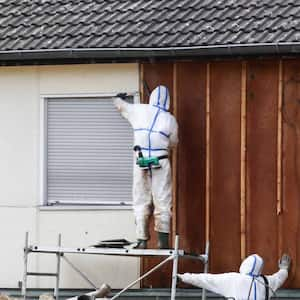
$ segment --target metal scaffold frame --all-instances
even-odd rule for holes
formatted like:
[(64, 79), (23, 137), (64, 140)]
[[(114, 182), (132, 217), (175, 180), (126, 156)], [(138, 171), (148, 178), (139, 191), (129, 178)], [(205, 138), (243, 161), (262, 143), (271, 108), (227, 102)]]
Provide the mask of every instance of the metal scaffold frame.
[[(54, 295), (57, 300), (59, 300), (59, 288), (60, 278), (61, 258), (87, 282), (95, 289), (99, 288), (67, 258), (64, 254), (83, 254), (106, 255), (126, 256), (137, 257), (149, 256), (166, 257), (166, 258), (144, 274), (139, 277), (113, 296), (110, 300), (114, 300), (134, 285), (151, 274), (169, 261), (173, 260), (171, 295), (171, 300), (175, 300), (176, 294), (178, 263), (179, 258), (185, 258), (199, 260), (203, 263), (204, 267), (203, 272), (207, 274), (208, 270), (209, 244), (207, 241), (204, 254), (192, 254), (179, 249), (179, 235), (175, 237), (174, 249), (139, 249), (117, 248), (96, 248), (92, 247), (84, 248), (66, 248), (61, 246), (61, 233), (58, 237), (58, 247), (46, 247), (35, 245), (29, 245), (29, 236), (27, 231), (25, 239), (24, 256), (24, 271), (22, 287), (22, 296), (26, 300), (27, 294), (27, 276), (45, 276), (56, 277), (56, 284), (54, 290)], [(57, 259), (56, 273), (32, 272), (28, 272), (28, 255), (31, 253), (40, 253), (55, 254)], [(203, 288), (202, 293), (202, 300), (206, 299), (206, 292)]]

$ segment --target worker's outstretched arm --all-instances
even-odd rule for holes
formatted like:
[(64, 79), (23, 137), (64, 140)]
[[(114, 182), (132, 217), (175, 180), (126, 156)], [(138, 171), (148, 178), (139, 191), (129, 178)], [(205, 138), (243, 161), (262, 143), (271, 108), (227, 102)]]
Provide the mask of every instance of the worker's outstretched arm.
[(186, 283), (202, 288), (203, 288), (226, 297), (226, 290), (229, 289), (234, 279), (234, 273), (220, 274), (211, 274), (201, 273), (197, 274), (189, 273), (186, 273), (182, 274), (178, 274), (179, 279)]
[(270, 288), (275, 292), (278, 288), (280, 288), (288, 277), (288, 271), (290, 267), (291, 263), (291, 259), (287, 254), (283, 254), (280, 260), (279, 261), (279, 271), (275, 273), (272, 275), (267, 276), (267, 280), (268, 278)]
[(114, 99), (113, 103), (118, 110), (122, 115), (124, 118), (129, 119), (129, 112), (130, 114), (132, 104), (129, 103), (121, 99), (121, 97), (122, 95), (124, 99), (126, 94), (118, 94), (116, 98)]
[(280, 269), (280, 270), (272, 275), (266, 276), (268, 280), (271, 291), (275, 292), (276, 290), (280, 288), (288, 277), (288, 271), (284, 269)]

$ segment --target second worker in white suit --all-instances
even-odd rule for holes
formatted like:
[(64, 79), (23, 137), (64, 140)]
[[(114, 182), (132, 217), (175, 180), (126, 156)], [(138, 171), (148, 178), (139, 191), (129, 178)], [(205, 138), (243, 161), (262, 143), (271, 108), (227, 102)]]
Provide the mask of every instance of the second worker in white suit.
[(254, 254), (247, 257), (240, 266), (239, 272), (232, 272), (220, 274), (196, 273), (190, 273), (178, 274), (178, 278), (185, 283), (186, 283), (212, 291), (223, 296), (227, 299), (244, 300), (266, 300), (274, 296), (277, 289), (281, 287), (287, 278), (291, 260), (289, 256), (285, 254), (282, 256), (279, 262), (279, 269), (275, 274), (263, 276), (262, 271), (264, 263), (262, 258), (258, 254)]
[(171, 170), (168, 156), (169, 148), (175, 146), (178, 141), (178, 126), (175, 117), (169, 112), (170, 100), (168, 89), (164, 86), (158, 86), (151, 92), (149, 104), (130, 104), (120, 99), (126, 96), (123, 94), (119, 94), (119, 98), (115, 99), (114, 103), (124, 118), (128, 120), (134, 131), (134, 145), (139, 146), (141, 150), (140, 154), (145, 158), (150, 158), (155, 157), (159, 159), (160, 168), (154, 168), (142, 169), (136, 163), (134, 164), (133, 185), (133, 204), (136, 226), (136, 233), (138, 241), (137, 248), (147, 248), (147, 241), (149, 238), (149, 230), (148, 226), (149, 218), (152, 213), (152, 204), (154, 208), (155, 231), (158, 232), (158, 248), (168, 248), (168, 244), (170, 225), (172, 198), (172, 193)]

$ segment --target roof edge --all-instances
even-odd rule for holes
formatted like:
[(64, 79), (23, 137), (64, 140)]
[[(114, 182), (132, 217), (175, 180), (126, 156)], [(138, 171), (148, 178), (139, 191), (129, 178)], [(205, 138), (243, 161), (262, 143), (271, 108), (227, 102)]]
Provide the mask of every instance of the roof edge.
[(300, 42), (295, 43), (272, 43), (250, 44), (215, 45), (207, 46), (176, 47), (148, 48), (77, 48), (55, 49), (24, 50), (0, 51), (0, 63), (3, 63), (13, 61), (21, 63), (22, 61), (31, 60), (49, 60), (70, 59), (74, 60), (79, 59), (112, 59), (116, 60), (121, 59), (131, 59), (163, 57), (169, 57), (208, 56), (230, 56), (267, 55), (300, 54)]

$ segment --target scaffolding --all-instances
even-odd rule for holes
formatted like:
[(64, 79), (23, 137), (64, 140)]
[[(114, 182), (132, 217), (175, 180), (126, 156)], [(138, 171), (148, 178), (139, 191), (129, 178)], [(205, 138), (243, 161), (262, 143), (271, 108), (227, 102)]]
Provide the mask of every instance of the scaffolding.
[[(27, 276), (47, 276), (56, 278), (56, 282), (54, 290), (54, 295), (56, 300), (59, 300), (59, 291), (60, 277), (61, 261), (62, 259), (87, 282), (96, 290), (98, 287), (67, 258), (65, 254), (115, 255), (119, 256), (140, 257), (155, 257), (167, 257), (147, 272), (139, 277), (113, 296), (110, 300), (114, 300), (134, 285), (151, 274), (169, 261), (173, 261), (172, 274), (171, 296), (171, 300), (175, 300), (176, 294), (178, 263), (179, 258), (185, 258), (199, 260), (203, 263), (203, 272), (207, 274), (208, 270), (209, 245), (208, 241), (205, 246), (205, 254), (192, 254), (179, 249), (179, 236), (176, 235), (173, 249), (140, 249), (118, 248), (96, 248), (92, 247), (82, 248), (66, 248), (61, 246), (61, 233), (58, 237), (58, 243), (56, 247), (46, 247), (35, 245), (29, 245), (29, 235), (27, 231), (25, 239), (24, 256), (24, 271), (22, 287), (22, 296), (26, 300), (27, 294)], [(28, 255), (31, 253), (43, 253), (56, 255), (57, 264), (55, 273), (39, 272), (34, 272), (28, 271)], [(206, 292), (203, 288), (202, 293), (202, 300), (206, 300)]]

